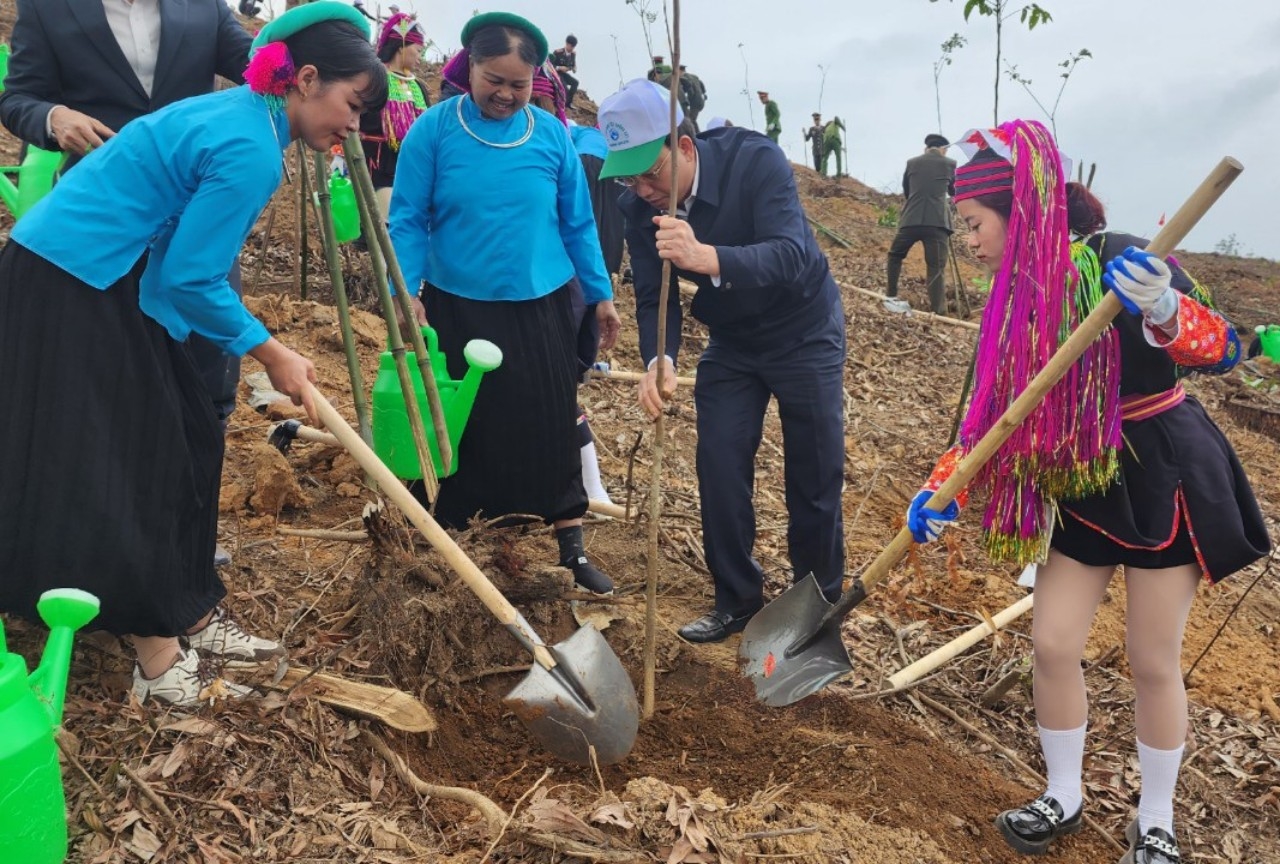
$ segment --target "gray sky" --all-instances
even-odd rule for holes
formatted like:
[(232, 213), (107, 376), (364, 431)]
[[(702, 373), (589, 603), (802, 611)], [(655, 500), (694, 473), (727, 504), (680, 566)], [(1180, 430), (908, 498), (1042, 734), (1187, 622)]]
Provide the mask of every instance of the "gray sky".
[[(1059, 63), (1083, 47), (1094, 56), (1079, 63), (1064, 92), (1055, 117), (1060, 145), (1076, 162), (1098, 163), (1094, 190), (1107, 205), (1111, 227), (1152, 237), (1161, 213), (1171, 214), (1224, 154), (1236, 157), (1247, 170), (1182, 245), (1194, 251), (1210, 251), (1233, 234), (1241, 253), (1280, 259), (1280, 223), (1274, 211), (1280, 192), (1280, 53), (1280, 1), (1255, 0), (1039, 0), (1055, 19), (1030, 32), (1014, 18), (1004, 25), (1004, 57), (1029, 79), (1039, 100), (1051, 108), (1061, 81)], [(838, 115), (847, 123), (850, 173), (870, 186), (898, 191), (904, 160), (921, 151), (923, 135), (938, 128), (933, 71), (944, 41), (957, 32), (968, 41), (941, 75), (941, 131), (953, 139), (969, 128), (992, 124), (995, 27), (991, 18), (963, 18), (964, 0), (682, 0), (682, 58), (707, 86), (710, 100), (701, 117), (728, 116), (735, 124), (763, 126), (762, 109), (753, 91), (766, 88), (780, 105), (784, 130), (781, 144), (794, 161), (808, 161), (802, 134), (818, 104), (823, 65), (828, 70), (820, 101), (824, 117)], [(447, 52), (457, 49), (460, 29), (472, 12), (499, 9), (520, 13), (542, 27), (554, 48), (571, 32), (577, 35), (581, 84), (597, 102), (616, 89), (622, 79), (643, 76), (649, 63), (639, 16), (624, 0), (521, 0), (452, 2), (401, 0), (401, 8), (420, 10), (428, 35)], [(1049, 120), (1021, 86), (1001, 76), (999, 117)], [(654, 51), (670, 58), (660, 16), (653, 33)], [(365, 0), (367, 8), (387, 7), (387, 0)], [(660, 12), (662, 0), (650, 0), (649, 7)]]

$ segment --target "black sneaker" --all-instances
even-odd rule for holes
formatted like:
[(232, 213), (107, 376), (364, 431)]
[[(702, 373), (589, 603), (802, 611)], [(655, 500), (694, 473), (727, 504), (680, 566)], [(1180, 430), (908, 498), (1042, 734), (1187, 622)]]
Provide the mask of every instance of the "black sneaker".
[(1149, 829), (1139, 837), (1138, 821), (1136, 818), (1126, 827), (1125, 836), (1130, 847), (1118, 864), (1180, 864), (1181, 859), (1175, 838), (1162, 828), (1156, 827)]
[(1055, 798), (1044, 794), (1023, 807), (1002, 812), (995, 820), (995, 824), (1008, 844), (1019, 853), (1036, 855), (1045, 853), (1052, 842), (1061, 836), (1079, 832), (1082, 820), (1082, 807), (1069, 819), (1064, 818), (1063, 808)]
[(573, 574), (575, 585), (584, 590), (593, 594), (604, 596), (613, 595), (614, 585), (611, 579), (591, 563), (584, 555), (574, 561), (560, 565), (569, 568)]

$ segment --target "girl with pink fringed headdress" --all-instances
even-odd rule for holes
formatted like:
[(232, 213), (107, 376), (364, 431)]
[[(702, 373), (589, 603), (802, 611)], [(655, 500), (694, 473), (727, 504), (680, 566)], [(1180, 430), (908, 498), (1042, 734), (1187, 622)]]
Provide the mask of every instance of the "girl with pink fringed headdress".
[(1137, 692), (1137, 746), (1144, 787), (1122, 864), (1178, 864), (1173, 828), (1173, 798), (1187, 725), (1186, 697), (1179, 666), (1182, 630), (1200, 578), (1216, 582), (1268, 553), (1270, 545), (1257, 503), (1230, 444), (1179, 382), (1188, 371), (1224, 372), (1240, 360), (1240, 344), (1230, 324), (1207, 305), (1207, 296), (1170, 257), (1167, 263), (1143, 251), (1145, 239), (1106, 231), (1103, 207), (1087, 188), (1073, 182), (1048, 130), (1032, 120), (967, 133), (958, 144), (972, 158), (956, 173), (955, 198), (972, 253), (993, 275), (980, 329), (973, 390), (957, 446), (945, 455), (907, 512), (907, 522), (917, 542), (932, 540), (958, 515), (964, 494), (940, 513), (923, 506), (967, 451), (980, 440), (1108, 290), (1115, 291), (1127, 309), (1052, 390), (975, 477), (973, 491), (987, 498), (983, 524), (986, 549), (995, 560), (1040, 564), (1035, 574), (1034, 687), (1036, 713), (1049, 781), (1045, 793), (1026, 805), (1000, 814), (995, 824), (1011, 847), (1025, 854), (1042, 854), (1057, 838), (1080, 829), (1082, 814), (1082, 762), (1088, 710), (1080, 662), (1093, 617), (1117, 566), (1124, 567), (1129, 607), (1127, 644)]
[(365, 113), (361, 119), (361, 136), (373, 185), (383, 220), (387, 219), (400, 146), (412, 125), (430, 107), (430, 100), (426, 90), (416, 77), (415, 70), (420, 62), (426, 41), (422, 27), (414, 15), (397, 12), (384, 21), (376, 47), (378, 57), (387, 68), (388, 98), (381, 111)]

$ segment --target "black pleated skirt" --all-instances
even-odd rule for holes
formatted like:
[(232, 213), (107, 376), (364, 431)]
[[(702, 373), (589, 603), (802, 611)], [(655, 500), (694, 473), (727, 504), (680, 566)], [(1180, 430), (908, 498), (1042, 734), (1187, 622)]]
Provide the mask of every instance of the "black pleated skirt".
[(37, 597), (51, 587), (75, 587), (91, 592), (101, 600), (101, 614), (88, 626), (121, 635), (174, 636), (184, 632), (220, 601), (226, 590), (212, 568), (223, 441), (213, 403), (184, 345), (175, 341), (139, 308), (138, 285), (145, 259), (108, 291), (94, 289), (12, 241), (0, 251), (0, 377), (5, 418), (0, 425), (0, 610), (35, 619)]
[(1124, 445), (1119, 480), (1104, 493), (1061, 504), (1062, 522), (1052, 537), (1052, 546), (1075, 560), (1093, 566), (1127, 565), (1155, 570), (1195, 563), (1214, 583), (1267, 555), (1271, 547), (1263, 518), (1240, 461), (1225, 436), (1195, 399), (1189, 396), (1182, 404), (1145, 420), (1123, 423)]
[(550, 521), (580, 517), (587, 509), (576, 430), (577, 328), (570, 289), (567, 285), (541, 298), (524, 301), (480, 301), (462, 298), (427, 284), (422, 295), (429, 321), (438, 333), (440, 349), (445, 352), (451, 377), (461, 378), (466, 369), (463, 348), (471, 339), (487, 339), (503, 350), (503, 365), (484, 376), (456, 456), (458, 472), (442, 481), (435, 514), (443, 524), (462, 528), (473, 516), (496, 517), (511, 514), (529, 514)]

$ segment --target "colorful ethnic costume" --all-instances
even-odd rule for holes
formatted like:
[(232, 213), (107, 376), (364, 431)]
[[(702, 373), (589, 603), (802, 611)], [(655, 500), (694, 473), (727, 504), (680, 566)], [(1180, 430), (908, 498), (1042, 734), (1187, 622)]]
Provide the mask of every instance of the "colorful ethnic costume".
[[(1196, 562), (1208, 580), (1217, 581), (1265, 555), (1270, 546), (1262, 516), (1239, 461), (1225, 437), (1178, 381), (1189, 371), (1225, 373), (1240, 360), (1240, 343), (1231, 325), (1208, 306), (1205, 293), (1170, 259), (1173, 287), (1178, 290), (1177, 331), (1171, 338), (1139, 317), (1122, 312), (978, 474), (973, 484), (990, 498), (983, 522), (987, 549), (993, 559), (1023, 564), (1044, 559), (1050, 546), (1087, 566), (1126, 565), (1157, 570)], [(973, 394), (956, 447), (942, 458), (925, 488), (937, 489), (967, 450), (976, 444), (1102, 297), (1101, 263), (1146, 240), (1109, 232), (1071, 242), (1067, 228), (1063, 169), (1051, 139), (1039, 124), (1015, 121), (993, 130), (972, 131), (959, 145), (974, 157), (957, 171), (956, 200), (1005, 192), (1013, 195), (1004, 260), (995, 275), (981, 325)]]
[[(386, 188), (393, 184), (399, 150), (408, 130), (430, 105), (429, 95), (414, 75), (388, 70), (388, 99), (381, 112), (370, 112), (362, 115), (360, 133), (375, 190)], [(392, 45), (424, 44), (425, 38), (414, 18), (403, 13), (396, 13), (384, 24), (378, 45), (380, 56)]]

